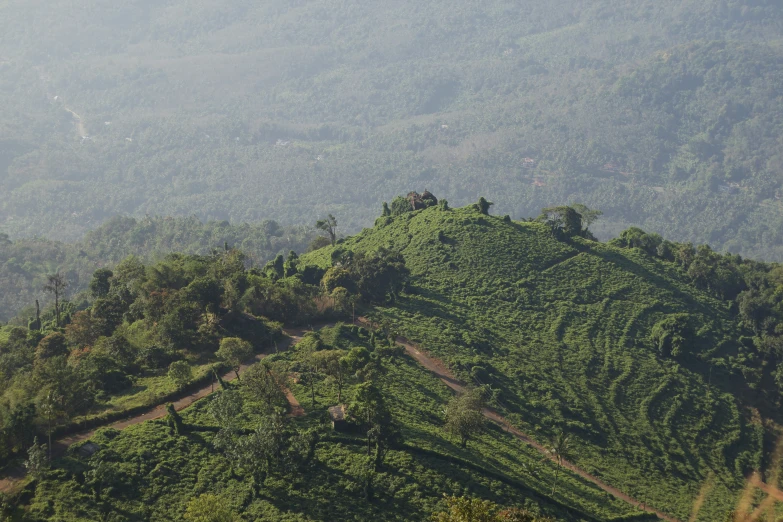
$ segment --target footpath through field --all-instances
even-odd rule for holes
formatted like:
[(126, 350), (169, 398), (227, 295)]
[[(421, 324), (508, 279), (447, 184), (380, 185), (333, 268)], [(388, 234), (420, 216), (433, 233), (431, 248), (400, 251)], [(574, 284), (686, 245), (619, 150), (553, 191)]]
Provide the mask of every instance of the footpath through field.
[[(448, 368), (438, 359), (426, 354), (404, 337), (398, 336), (395, 341), (403, 346), (408, 354), (424, 367), (433, 373), (452, 389), (462, 393), (466, 388), (465, 384), (454, 377)], [(681, 522), (662, 512), (648, 506), (613, 487), (567, 461), (563, 461), (563, 466), (612, 495), (644, 511), (655, 513), (659, 518), (668, 522)], [(485, 408), (482, 412), (488, 419), (502, 427), (521, 441), (532, 447), (550, 459), (555, 460), (548, 450), (529, 436), (511, 425), (505, 418), (493, 409)], [(150, 408), (147, 412), (109, 424), (107, 426), (120, 430), (145, 421), (165, 417), (165, 403)], [(65, 437), (53, 443), (52, 453), (55, 458), (63, 455), (70, 445), (92, 438), (97, 428)], [(25, 468), (15, 468), (8, 471), (0, 481), (0, 492), (9, 493), (15, 492), (25, 476)], [(213, 391), (211, 384), (172, 403), (177, 411), (186, 408)], [(288, 337), (277, 344), (278, 350), (284, 350), (298, 343), (309, 329), (301, 328), (292, 328), (282, 330)], [(300, 416), (304, 414), (304, 410), (289, 389), (284, 390), (291, 407), (291, 415)], [(239, 373), (243, 373), (249, 366), (270, 354), (259, 354), (250, 362), (241, 366)], [(228, 371), (221, 377), (226, 381), (232, 381), (237, 377), (233, 371)], [(372, 326), (370, 321), (361, 316), (358, 321), (366, 326)], [(319, 324), (319, 328), (333, 325), (333, 323)]]
[[(118, 430), (122, 430), (130, 426), (144, 422), (148, 420), (158, 419), (167, 416), (166, 404), (173, 404), (175, 410), (180, 411), (213, 392), (214, 384), (210, 384), (175, 401), (168, 401), (151, 407), (145, 412), (117, 421), (105, 424), (83, 432), (77, 433), (60, 438), (52, 443), (52, 458), (58, 458), (63, 456), (71, 445), (90, 439), (95, 433), (99, 429), (107, 426)], [(17, 491), (26, 475), (24, 467), (19, 466), (7, 470), (0, 480), (0, 493), (11, 494)], [(292, 328), (282, 330), (286, 337), (277, 344), (277, 350), (284, 350), (298, 343), (307, 330), (300, 328)], [(304, 410), (293, 394), (287, 387), (283, 389), (290, 406), (292, 416), (304, 416)], [(250, 366), (270, 354), (264, 353), (256, 355), (254, 359), (241, 366), (239, 370), (240, 376)], [(221, 375), (222, 380), (229, 382), (237, 378), (234, 371), (230, 370)]]
[[(441, 361), (426, 354), (404, 337), (398, 336), (395, 341), (404, 347), (407, 353), (423, 366), (433, 373), (452, 389), (458, 392), (463, 392), (466, 388), (465, 383), (459, 381)], [(680, 521), (633, 498), (619, 490), (607, 484), (568, 461), (563, 461), (563, 466), (595, 485), (604, 491), (634, 506), (643, 511), (653, 513), (663, 520), (670, 522), (680, 522)], [(512, 424), (496, 411), (490, 408), (485, 408), (482, 412), (485, 417), (502, 427), (521, 441), (537, 450), (551, 460), (556, 460), (547, 449), (527, 435), (511, 425)], [(359, 320), (366, 323), (365, 318)]]

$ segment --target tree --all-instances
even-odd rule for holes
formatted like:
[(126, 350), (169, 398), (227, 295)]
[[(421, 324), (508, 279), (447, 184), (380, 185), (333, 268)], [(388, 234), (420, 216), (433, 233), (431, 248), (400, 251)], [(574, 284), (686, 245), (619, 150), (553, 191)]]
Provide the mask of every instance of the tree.
[(69, 352), (66, 341), (66, 337), (62, 334), (58, 332), (55, 332), (41, 339), (35, 351), (35, 356), (37, 361), (41, 361), (55, 357), (62, 356), (67, 356)]
[(315, 385), (319, 372), (322, 360), (319, 354), (322, 344), (320, 337), (317, 332), (309, 332), (297, 345), (297, 357), (299, 361), (304, 367), (306, 371), (307, 383), (309, 385), (311, 393), (311, 404), (315, 408)]
[(222, 429), (232, 430), (237, 426), (238, 418), (242, 411), (243, 400), (240, 393), (235, 390), (224, 390), (213, 397), (209, 405), (209, 412)]
[(372, 448), (374, 444), (376, 451), (375, 458), (375, 471), (379, 469), (388, 448), (401, 440), (399, 430), (393, 422), (391, 414), (379, 389), (371, 382), (365, 382), (356, 386), (353, 398), (348, 407), (349, 414), (359, 420), (367, 429), (367, 448), (368, 456), (372, 454)]
[(48, 457), (49, 462), (51, 462), (52, 456), (52, 434), (53, 424), (60, 412), (60, 404), (61, 398), (54, 391), (50, 391), (42, 397), (39, 408), (44, 415), (47, 421), (47, 431), (49, 443), (48, 448), (49, 452)]
[(492, 502), (475, 498), (459, 497), (452, 496), (448, 497), (444, 494), (445, 500), (447, 504), (447, 510), (443, 512), (433, 514), (432, 519), (433, 522), (497, 522), (496, 518), (497, 506)]
[(464, 449), (469, 439), (481, 431), (484, 425), (484, 418), (482, 411), (484, 405), (484, 401), (481, 395), (481, 391), (477, 389), (471, 389), (461, 394), (457, 395), (451, 399), (446, 409), (446, 422), (444, 427), (448, 434), (460, 437), (461, 445)]
[(273, 405), (286, 399), (281, 388), (281, 377), (274, 372), (270, 367), (262, 362), (259, 362), (249, 367), (244, 373), (243, 386), (250, 394), (252, 397), (265, 403), (268, 411), (272, 411)]
[(33, 444), (28, 450), (28, 457), (24, 464), (27, 471), (34, 479), (38, 480), (48, 468), (50, 459), (47, 459), (46, 444), (42, 445), (38, 443), (38, 438), (35, 437)]
[(184, 434), (184, 425), (183, 421), (181, 417), (172, 404), (166, 404), (167, 418), (167, 423), (173, 432), (179, 435)]
[(284, 452), (287, 441), (287, 437), (285, 429), (285, 417), (276, 412), (272, 412), (264, 417), (255, 431), (249, 435), (240, 439), (237, 444), (237, 462), (239, 466), (252, 475), (256, 488), (262, 485), (267, 475), (282, 468), (285, 460)]
[(90, 282), (89, 287), (91, 294), (96, 298), (106, 297), (111, 289), (111, 279), (114, 275), (112, 271), (108, 269), (103, 268), (95, 271)]
[(570, 206), (581, 216), (581, 227), (584, 231), (593, 223), (597, 221), (603, 214), (603, 212), (599, 210), (595, 209), (591, 209), (585, 205), (580, 203), (575, 203)]
[(336, 240), (337, 220), (333, 215), (329, 214), (327, 218), (316, 222), (316, 228), (326, 233), (331, 241), (332, 246), (335, 246)]
[(331, 245), (331, 241), (327, 237), (321, 236), (317, 236), (319, 237), (314, 238), (308, 246), (307, 252), (312, 252)]
[(221, 340), (220, 346), (215, 355), (232, 369), (235, 373), (238, 380), (240, 379), (239, 372), (241, 366), (243, 362), (251, 358), (253, 354), (253, 350), (250, 343), (240, 338), (228, 337)]
[(554, 495), (557, 487), (560, 469), (562, 468), (563, 462), (569, 459), (571, 455), (571, 445), (570, 436), (561, 430), (552, 438), (551, 443), (550, 453), (554, 458), (557, 464), (557, 466), (551, 495)]
[(60, 328), (60, 301), (65, 295), (65, 291), (68, 285), (67, 279), (58, 271), (57, 273), (47, 276), (47, 283), (44, 285), (43, 290), (54, 295), (55, 301), (56, 327)]
[(568, 237), (577, 236), (581, 236), (583, 232), (582, 227), (582, 216), (571, 207), (567, 206), (557, 206), (544, 208), (537, 220), (548, 225), (554, 237), (559, 237), (563, 235)]
[(171, 363), (169, 367), (168, 376), (178, 388), (183, 387), (191, 381), (193, 376), (191, 367), (185, 360), (179, 360)]
[(238, 463), (239, 457), (237, 444), (239, 416), (242, 411), (243, 403), (241, 394), (237, 390), (228, 389), (221, 392), (213, 397), (208, 408), (211, 415), (220, 426), (220, 430), (213, 440), (213, 444), (216, 449), (221, 450), (233, 465)]
[(69, 324), (65, 328), (65, 338), (70, 345), (81, 348), (87, 346), (92, 346), (99, 336), (98, 329), (93, 320), (91, 310), (87, 309), (76, 313)]
[(338, 393), (337, 403), (342, 403), (342, 391), (347, 377), (352, 373), (351, 369), (350, 358), (345, 357), (346, 352), (342, 350), (319, 351), (321, 355), (324, 373), (335, 383)]
[(399, 216), (412, 211), (413, 210), (411, 204), (409, 200), (402, 196), (397, 196), (392, 200), (391, 207), (390, 211), (392, 216)]
[(347, 268), (362, 298), (370, 302), (381, 304), (395, 299), (398, 294), (407, 286), (410, 275), (410, 271), (406, 266), (404, 257), (398, 252), (394, 252), (381, 247), (377, 252), (372, 254), (358, 253), (354, 254)]
[(382, 213), (382, 217), (387, 217), (391, 216), (391, 211), (387, 202), (383, 202)]
[(489, 208), (495, 204), (488, 201), (482, 196), (474, 206), (474, 208), (484, 215), (489, 215)]
[(238, 522), (241, 520), (237, 514), (227, 506), (227, 501), (212, 494), (203, 494), (190, 500), (183, 517), (187, 522)]

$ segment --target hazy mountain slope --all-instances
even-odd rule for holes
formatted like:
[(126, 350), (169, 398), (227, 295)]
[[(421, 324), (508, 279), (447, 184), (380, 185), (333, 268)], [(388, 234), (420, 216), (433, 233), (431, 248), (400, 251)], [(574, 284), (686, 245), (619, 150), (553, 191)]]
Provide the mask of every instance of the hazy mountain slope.
[(47, 276), (60, 271), (69, 281), (68, 296), (72, 297), (86, 289), (95, 270), (115, 265), (127, 256), (134, 255), (145, 261), (155, 261), (172, 252), (204, 255), (227, 246), (241, 249), (246, 253), (249, 263), (257, 265), (263, 264), (278, 254), (286, 254), (291, 250), (304, 250), (315, 235), (313, 230), (303, 227), (281, 227), (273, 221), (233, 226), (226, 222), (202, 222), (195, 218), (164, 218), (148, 216), (139, 220), (131, 218), (115, 218), (89, 233), (82, 241), (71, 244), (41, 239), (20, 239), (12, 242), (0, 236), (0, 321), (9, 320), (26, 308), (29, 316), (37, 298), (44, 307), (54, 299), (43, 290)]
[[(560, 427), (578, 436), (579, 446), (575, 459), (579, 465), (617, 487), (684, 520), (705, 481), (715, 481), (698, 520), (720, 520), (734, 506), (746, 472), (761, 465), (763, 429), (746, 408), (753, 403), (743, 376), (751, 363), (739, 339), (749, 333), (740, 328), (725, 304), (694, 288), (674, 264), (660, 262), (636, 250), (619, 248), (582, 239), (555, 240), (543, 223), (518, 223), (480, 214), (471, 208), (447, 210), (435, 208), (379, 219), (375, 226), (339, 244), (335, 253), (330, 247), (304, 256), (303, 261), (329, 265), (347, 251), (370, 252), (382, 247), (402, 252), (414, 279), (410, 293), (399, 297), (392, 306), (377, 308), (378, 316), (393, 321), (394, 328), (444, 360), (465, 377), (498, 389), (499, 405), (509, 411), (520, 427), (545, 440)], [(660, 353), (654, 332), (678, 317), (691, 325), (678, 355)]]
[[(114, 214), (196, 214), (203, 219), (254, 220), (273, 217), (284, 223), (302, 223), (333, 211), (349, 231), (366, 224), (384, 196), (417, 182), (461, 205), (483, 193), (516, 218), (530, 215), (546, 204), (579, 200), (605, 210), (607, 218), (599, 232), (612, 235), (628, 224), (641, 224), (676, 239), (704, 242), (766, 258), (783, 258), (779, 229), (783, 215), (774, 196), (781, 183), (780, 45), (783, 11), (778, 2), (741, 0), (550, 2), (359, 2), (328, 0), (231, 4), (132, 1), (116, 6), (93, 0), (76, 9), (50, 2), (8, 1), (0, 10), (0, 190), (12, 196), (0, 202), (0, 225), (10, 234), (76, 238)], [(93, 139), (81, 141), (81, 127)]]

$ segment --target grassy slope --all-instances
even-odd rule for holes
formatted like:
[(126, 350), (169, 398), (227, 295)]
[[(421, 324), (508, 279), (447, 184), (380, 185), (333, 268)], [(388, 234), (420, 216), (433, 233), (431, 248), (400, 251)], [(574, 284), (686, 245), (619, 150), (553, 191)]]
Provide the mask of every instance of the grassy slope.
[[(553, 240), (543, 224), (506, 222), (497, 217), (483, 216), (468, 208), (445, 211), (434, 208), (405, 215), (346, 240), (340, 247), (365, 251), (387, 246), (402, 251), (414, 277), (415, 295), (402, 296), (394, 306), (377, 310), (403, 333), (459, 370), (478, 363), (489, 373), (492, 386), (500, 389), (500, 400), (520, 426), (544, 441), (556, 426), (562, 426), (579, 438), (574, 460), (582, 467), (636, 497), (682, 518), (688, 518), (694, 498), (707, 477), (718, 477), (698, 520), (718, 520), (732, 507), (743, 479), (737, 470), (756, 463), (760, 450), (759, 431), (743, 420), (744, 412), (730, 393), (732, 378), (720, 372), (720, 364), (736, 353), (735, 339), (740, 337), (724, 305), (687, 285), (672, 266), (663, 264), (635, 252), (579, 239), (566, 243)], [(651, 327), (666, 314), (689, 312), (702, 329), (699, 353), (680, 364), (658, 358), (649, 340)], [(330, 248), (311, 253), (305, 260), (329, 265)]]
[[(184, 437), (174, 437), (160, 422), (148, 422), (120, 432), (102, 431), (93, 439), (104, 447), (103, 451), (115, 452), (114, 466), (125, 486), (107, 494), (104, 505), (113, 516), (122, 515), (130, 519), (179, 520), (189, 498), (207, 491), (220, 493), (248, 519), (302, 520), (423, 520), (436, 509), (443, 493), (475, 495), (508, 505), (537, 505), (564, 520), (648, 520), (643, 516), (634, 519), (634, 510), (577, 477), (564, 473), (554, 502), (547, 499), (555, 467), (499, 429), (492, 427), (464, 450), (442, 433), (443, 407), (451, 394), (447, 387), (405, 355), (389, 361), (380, 385), (409, 446), (438, 453), (430, 456), (411, 449), (390, 452), (385, 470), (375, 478), (376, 499), (372, 504), (361, 499), (361, 477), (365, 459), (364, 443), (323, 442), (318, 445), (315, 465), (302, 474), (268, 479), (261, 495), (253, 500), (249, 482), (231, 473), (224, 458), (210, 447), (214, 433), (196, 430)], [(30, 504), (31, 515), (53, 520), (93, 520), (99, 508), (87, 491), (68, 475), (86, 470), (84, 459), (71, 458), (60, 461), (60, 469), (39, 485)], [(300, 428), (322, 424), (327, 406), (336, 402), (336, 389), (322, 382), (318, 387), (316, 408), (311, 407), (308, 390), (295, 385), (294, 391), (310, 414), (294, 421)], [(183, 412), (183, 419), (192, 425), (209, 426), (215, 424), (206, 409), (208, 399)], [(354, 345), (368, 345), (366, 332), (359, 337), (344, 330), (335, 332), (326, 340), (344, 348)], [(258, 409), (246, 403), (243, 419), (247, 428), (255, 427)], [(519, 483), (517, 487), (500, 482), (498, 475)], [(470, 466), (457, 462), (454, 458), (469, 462)], [(474, 466), (490, 471), (484, 474)]]

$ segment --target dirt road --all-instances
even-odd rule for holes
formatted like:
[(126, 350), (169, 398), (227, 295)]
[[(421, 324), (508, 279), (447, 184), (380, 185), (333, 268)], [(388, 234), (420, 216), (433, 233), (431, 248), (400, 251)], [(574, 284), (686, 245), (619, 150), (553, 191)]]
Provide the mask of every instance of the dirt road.
[[(121, 420), (117, 421), (86, 431), (67, 436), (54, 441), (52, 445), (52, 458), (62, 457), (71, 445), (90, 439), (94, 435), (96, 430), (107, 426), (118, 430), (122, 430), (130, 426), (166, 416), (166, 404), (172, 403), (177, 411), (181, 411), (197, 401), (213, 392), (213, 383), (172, 402), (166, 402), (152, 407), (146, 412)], [(15, 493), (25, 477), (26, 473), (24, 467), (17, 467), (6, 471), (5, 475), (0, 481), (0, 492), (7, 494)], [(277, 344), (277, 349), (281, 351), (300, 341), (306, 330), (294, 328), (283, 330), (287, 337)], [(284, 388), (283, 390), (290, 404), (292, 417), (304, 415), (304, 410), (290, 390)], [(254, 359), (241, 366), (239, 371), (240, 375), (250, 366), (270, 354), (258, 354)], [(230, 382), (236, 379), (236, 373), (232, 370), (221, 375), (222, 380)]]
[[(405, 347), (406, 352), (420, 364), (429, 370), (439, 378), (448, 386), (458, 392), (463, 392), (467, 388), (465, 384), (457, 379), (441, 361), (426, 354), (403, 337), (397, 337), (396, 342)], [(670, 522), (681, 522), (668, 515), (642, 503), (619, 490), (605, 483), (569, 462), (563, 460), (563, 466), (619, 499), (624, 501), (644, 511), (654, 513), (661, 519)], [(482, 412), (486, 418), (502, 427), (521, 441), (537, 450), (551, 460), (555, 460), (547, 448), (538, 443), (529, 436), (511, 425), (504, 417), (497, 412), (489, 408), (485, 408)]]

